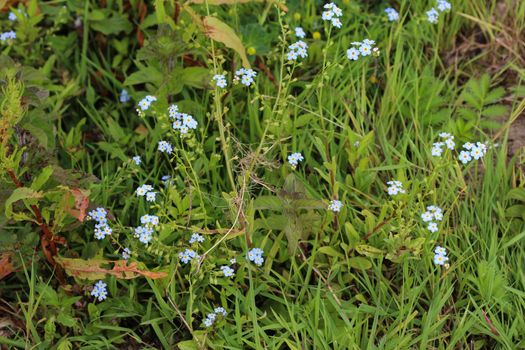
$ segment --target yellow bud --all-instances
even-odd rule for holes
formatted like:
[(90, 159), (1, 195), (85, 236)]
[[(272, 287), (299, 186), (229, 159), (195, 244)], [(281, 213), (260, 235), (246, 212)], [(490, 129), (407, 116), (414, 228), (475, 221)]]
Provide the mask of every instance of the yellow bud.
[(371, 80), (369, 81), (373, 84), (376, 84), (378, 81), (377, 77), (374, 75), (372, 75), (369, 80)]
[(294, 12), (294, 20), (298, 21), (301, 20), (301, 16), (302, 17), (300, 13), (296, 12), (295, 14)]
[(321, 36), (320, 32), (317, 31), (313, 33), (313, 39), (318, 40), (322, 37)]
[(256, 49), (253, 47), (249, 47), (247, 50), (248, 55), (255, 55), (256, 53)]
[(343, 4), (348, 5), (350, 2), (350, 0), (343, 0), (343, 2), (342, 0)]

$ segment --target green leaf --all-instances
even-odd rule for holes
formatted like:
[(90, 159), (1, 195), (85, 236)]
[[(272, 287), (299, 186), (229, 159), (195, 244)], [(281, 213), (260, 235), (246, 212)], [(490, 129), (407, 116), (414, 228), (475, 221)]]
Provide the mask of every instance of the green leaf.
[(68, 327), (72, 327), (76, 324), (76, 320), (71, 316), (65, 313), (62, 312), (58, 314), (56, 321), (64, 326)]
[(93, 30), (100, 32), (105, 35), (117, 34), (121, 32), (129, 33), (133, 30), (133, 26), (129, 20), (123, 16), (119, 15), (114, 15), (112, 16), (98, 21), (91, 18), (90, 25)]
[(319, 253), (334, 257), (343, 258), (343, 255), (334, 248), (330, 246), (322, 246), (324, 247), (320, 247), (318, 250)]
[(56, 332), (55, 317), (51, 316), (46, 322), (44, 326), (44, 338), (46, 341), (50, 341), (54, 340), (54, 339)]
[(108, 131), (113, 139), (118, 142), (122, 141), (126, 136), (126, 133), (120, 126), (116, 121), (111, 118), (107, 118), (108, 127)]
[(283, 230), (286, 226), (288, 220), (285, 216), (281, 215), (272, 215), (267, 218), (261, 219), (257, 219), (255, 220), (254, 229), (279, 230)]
[(289, 220), (284, 230), (288, 243), (288, 251), (290, 255), (294, 254), (297, 247), (300, 239), (302, 238), (303, 232), (302, 228), (300, 224), (294, 220)]
[(205, 88), (207, 85), (210, 72), (207, 68), (201, 67), (190, 67), (182, 69), (181, 79), (183, 84), (189, 86), (197, 88)]
[(254, 209), (262, 210), (263, 209), (278, 211), (281, 211), (283, 208), (283, 204), (281, 199), (276, 196), (264, 195), (265, 196), (260, 196), (258, 197), (253, 201)]
[(71, 350), (73, 349), (73, 345), (69, 340), (65, 339), (64, 339), (58, 344), (57, 349), (58, 350)]
[(30, 200), (28, 199), (34, 200), (42, 198), (42, 193), (36, 191), (31, 188), (26, 187), (22, 187), (14, 190), (10, 197), (6, 200), (5, 207), (5, 215), (9, 218), (13, 217), (13, 213), (12, 206), (16, 201), (23, 200)]
[(162, 24), (165, 23), (169, 25), (173, 30), (177, 27), (174, 21), (170, 16), (166, 14), (164, 3), (165, 0), (155, 0), (155, 10), (158, 24)]
[(53, 173), (54, 170), (52, 166), (46, 166), (42, 171), (33, 181), (31, 185), (31, 188), (36, 191), (40, 190), (45, 184)]
[(185, 340), (187, 341), (182, 341), (178, 343), (177, 344), (177, 349), (184, 350), (198, 350), (199, 348), (198, 344), (193, 340)]
[(472, 110), (473, 109), (467, 108), (459, 108), (457, 111), (458, 114), (464, 118), (468, 120), (476, 120), (477, 118), (477, 113)]
[(376, 258), (382, 257), (384, 255), (384, 251), (378, 248), (366, 244), (356, 245), (356, 251), (361, 254), (369, 257)]
[(159, 86), (163, 80), (164, 77), (162, 73), (153, 66), (145, 67), (140, 68), (137, 72), (133, 73), (124, 80), (124, 85), (129, 86), (140, 84), (149, 83)]
[(100, 148), (111, 155), (114, 158), (118, 158), (123, 161), (127, 161), (129, 159), (118, 145), (102, 141), (97, 143)]
[(490, 91), (490, 93), (486, 96), (485, 100), (486, 104), (493, 103), (494, 103), (500, 100), (504, 96), (506, 92), (504, 88), (503, 87), (499, 87)]
[(507, 193), (506, 199), (513, 199), (525, 202), (525, 188), (514, 188)]
[(296, 209), (321, 209), (326, 208), (326, 206), (323, 202), (323, 201), (316, 199), (298, 199), (292, 201), (292, 206)]
[(511, 218), (521, 218), (525, 216), (525, 205), (515, 205), (506, 209), (505, 214), (506, 217)]
[(372, 263), (367, 259), (363, 257), (352, 257), (348, 259), (348, 263), (350, 267), (357, 269), (368, 269), (372, 267)]
[(493, 118), (503, 116), (508, 113), (508, 108), (504, 105), (492, 105), (487, 107), (482, 110), (481, 114), (486, 117)]

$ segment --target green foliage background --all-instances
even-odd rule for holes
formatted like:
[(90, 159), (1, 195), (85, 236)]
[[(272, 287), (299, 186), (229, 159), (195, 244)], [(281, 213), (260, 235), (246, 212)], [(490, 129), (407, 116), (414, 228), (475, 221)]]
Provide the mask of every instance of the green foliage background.
[[(331, 28), (321, 20), (322, 1), (258, 1), (236, 2), (155, 0), (53, 1), (0, 2), (0, 32), (16, 30), (17, 40), (0, 43), (0, 253), (15, 270), (0, 278), (0, 344), (7, 348), (92, 349), (525, 349), (525, 197), (523, 152), (508, 152), (509, 138), (525, 108), (524, 61), (525, 2), (516, 1), (452, 1), (452, 12), (441, 14), (438, 24), (427, 23), (425, 14), (435, 1), (342, 1), (343, 28)], [(107, 273), (108, 299), (97, 303), (89, 293), (95, 281), (83, 276), (60, 278), (41, 248), (42, 222), (67, 244), (57, 243), (59, 257), (106, 262), (109, 270), (127, 246), (133, 251), (131, 261), (144, 271), (165, 272), (168, 277), (123, 279)], [(465, 166), (458, 161), (456, 151), (446, 151), (441, 158), (431, 157), (431, 148), (441, 130), (454, 134), (457, 148), (465, 142), (487, 141), (491, 147), (484, 159)], [(103, 207), (110, 211), (111, 239), (95, 240), (92, 222), (80, 222), (77, 211), (83, 198), (89, 198), (89, 209)], [(171, 132), (166, 110), (172, 102), (199, 122), (197, 130), (182, 138)], [(142, 214), (158, 214), (162, 224), (147, 247), (132, 236)], [(292, 29), (301, 25), (307, 33), (308, 58), (295, 63), (286, 62), (287, 46), (296, 40)], [(375, 40), (381, 55), (352, 62), (345, 57), (350, 43), (367, 38)], [(427, 205), (439, 205), (446, 213), (438, 233), (430, 233), (419, 217)], [(194, 231), (207, 237), (204, 243), (191, 246), (203, 259), (185, 266), (177, 259)], [(259, 73), (251, 89), (232, 82), (235, 70), (248, 64)], [(146, 182), (160, 192), (154, 205), (136, 196), (134, 190)], [(159, 101), (143, 118), (136, 114), (136, 103), (146, 95), (155, 95)], [(446, 246), (450, 259), (447, 267), (432, 264), (434, 246)], [(260, 268), (247, 261), (246, 254), (253, 246), (264, 249), (265, 264)], [(401, 180), (408, 193), (392, 198), (386, 194), (386, 181)], [(202, 320), (219, 305), (229, 313), (207, 329)], [(224, 278), (218, 269), (236, 257), (235, 278)], [(171, 158), (156, 151), (159, 140), (169, 140), (175, 147)], [(295, 171), (287, 164), (288, 154), (301, 151), (305, 159)], [(229, 85), (224, 91), (213, 86), (212, 75), (226, 73)], [(383, 10), (391, 5), (401, 13), (398, 23), (388, 22)], [(338, 215), (325, 209), (332, 198), (345, 204)], [(132, 101), (120, 103), (121, 89), (127, 89)], [(7, 11), (17, 10), (17, 21), (7, 21)], [(143, 159), (139, 167), (130, 160), (137, 154)], [(160, 181), (163, 175), (171, 175), (169, 186)], [(10, 266), (3, 260), (0, 275)], [(41, 221), (35, 215), (35, 205), (41, 213)], [(218, 31), (212, 35), (206, 22)]]

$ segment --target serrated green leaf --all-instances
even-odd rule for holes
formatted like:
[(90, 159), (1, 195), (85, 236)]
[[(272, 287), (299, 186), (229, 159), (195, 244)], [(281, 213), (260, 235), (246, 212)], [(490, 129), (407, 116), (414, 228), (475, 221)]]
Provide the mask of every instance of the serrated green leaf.
[(71, 316), (63, 312), (62, 312), (60, 313), (59, 313), (56, 319), (56, 321), (64, 326), (68, 327), (72, 327), (76, 324), (76, 320)]
[(499, 87), (490, 91), (488, 95), (486, 96), (485, 101), (486, 104), (494, 103), (500, 100), (504, 96), (506, 92), (504, 88), (503, 87)]
[(487, 107), (482, 110), (481, 114), (486, 117), (493, 118), (502, 116), (508, 113), (508, 108), (504, 105), (492, 105)]
[(457, 111), (458, 114), (464, 118), (468, 120), (476, 120), (478, 116), (478, 115), (476, 112), (469, 108), (459, 108)]

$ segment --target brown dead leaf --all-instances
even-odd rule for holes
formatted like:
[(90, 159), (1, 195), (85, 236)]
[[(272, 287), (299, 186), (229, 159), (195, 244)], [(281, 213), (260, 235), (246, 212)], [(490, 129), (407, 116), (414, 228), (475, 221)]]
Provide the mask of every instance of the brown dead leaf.
[(76, 218), (81, 222), (84, 220), (89, 203), (89, 191), (84, 190), (77, 188), (71, 188), (70, 193), (74, 196), (75, 202), (75, 209), (68, 209), (68, 213)]
[(116, 260), (116, 261), (100, 259), (87, 259), (89, 260), (58, 257), (55, 258), (56, 263), (62, 266), (69, 276), (92, 280), (103, 279), (109, 274), (121, 279), (132, 279), (141, 276), (153, 279), (163, 278), (167, 276), (167, 272), (155, 272), (146, 270), (140, 268), (138, 262), (132, 262), (128, 264), (128, 262), (124, 260)]
[(0, 280), (2, 279), (11, 273), (15, 271), (15, 270), (11, 262), (12, 253), (4, 253), (0, 255)]
[(237, 52), (240, 56), (242, 61), (245, 68), (250, 68), (250, 64), (246, 55), (245, 47), (244, 46), (240, 39), (231, 27), (226, 24), (215, 17), (211, 16), (205, 16), (202, 21), (204, 28), (204, 34), (213, 40), (223, 43), (226, 46), (232, 49)]

